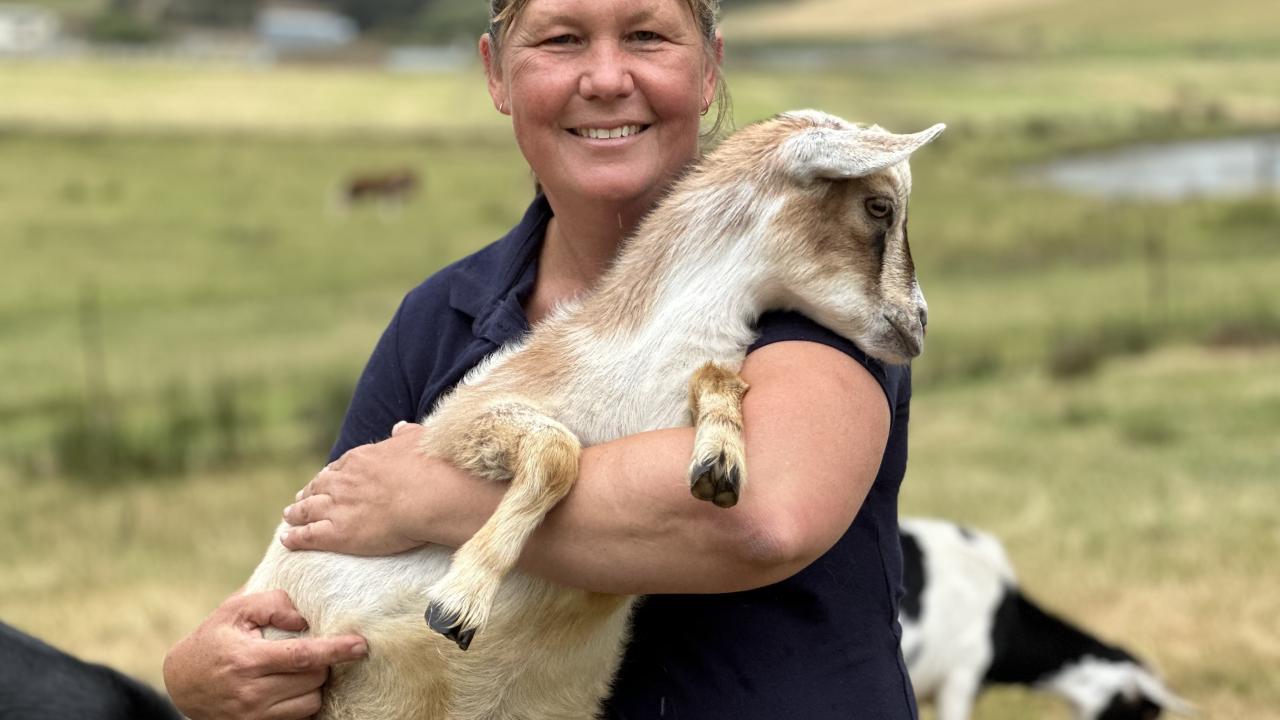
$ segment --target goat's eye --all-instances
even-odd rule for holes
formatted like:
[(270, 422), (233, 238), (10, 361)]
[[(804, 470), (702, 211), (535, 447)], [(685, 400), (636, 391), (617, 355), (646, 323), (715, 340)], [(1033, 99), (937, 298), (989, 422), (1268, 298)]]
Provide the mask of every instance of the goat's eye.
[(873, 197), (866, 201), (865, 206), (869, 214), (873, 217), (879, 219), (883, 219), (891, 215), (893, 211), (893, 203), (888, 199), (881, 197)]

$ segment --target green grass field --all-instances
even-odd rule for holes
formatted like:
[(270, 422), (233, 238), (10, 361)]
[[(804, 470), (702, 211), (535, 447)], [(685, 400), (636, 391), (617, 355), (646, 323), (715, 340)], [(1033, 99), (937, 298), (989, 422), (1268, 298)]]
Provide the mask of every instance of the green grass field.
[[(522, 212), (532, 185), (502, 119), (492, 111), (479, 74), (409, 76), (332, 68), (276, 69), (73, 61), (6, 62), (0, 72), (0, 497), (0, 618), (75, 652), (157, 682), (163, 651), (245, 579), (259, 557), (282, 506), (320, 464), (350, 386), (401, 295), (432, 271), (501, 234)], [(1042, 601), (1149, 659), (1210, 718), (1280, 719), (1280, 585), (1277, 472), (1280, 468), (1280, 198), (1202, 199), (1170, 205), (1077, 197), (1025, 182), (1025, 167), (1059, 155), (1144, 141), (1280, 129), (1280, 46), (1267, 44), (1275, 23), (1247, 23), (1182, 3), (1167, 12), (1092, 1), (1019, 5), (903, 39), (941, 49), (984, 47), (994, 52), (800, 72), (754, 65), (729, 68), (738, 123), (795, 107), (813, 107), (907, 131), (945, 120), (952, 128), (914, 162), (912, 241), (931, 316), (928, 351), (916, 366), (911, 459), (902, 510), (970, 522), (1004, 538), (1027, 589)], [(404, 166), (421, 171), (424, 192), (400, 210), (336, 207), (334, 189), (352, 172)], [(1001, 690), (982, 701), (979, 718), (1069, 717), (1060, 702)], [(1190, 53), (1200, 26), (1241, 52)], [(1150, 32), (1129, 38), (1114, 23), (1151, 16)], [(1272, 17), (1270, 4), (1233, 0), (1241, 11)], [(1053, 27), (1034, 47), (1024, 44), (1034, 26)]]

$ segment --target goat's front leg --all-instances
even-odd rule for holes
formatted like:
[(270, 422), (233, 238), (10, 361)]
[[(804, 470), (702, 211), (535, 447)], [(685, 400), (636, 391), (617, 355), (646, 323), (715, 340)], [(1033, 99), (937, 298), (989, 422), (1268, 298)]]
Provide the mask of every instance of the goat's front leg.
[(689, 386), (689, 405), (696, 431), (694, 451), (689, 473), (691, 493), (696, 497), (726, 508), (736, 504), (746, 480), (745, 453), (743, 436), (742, 399), (749, 386), (737, 374), (709, 361), (692, 376)]
[(479, 531), (453, 554), (448, 572), (428, 592), (430, 603), (425, 616), (430, 627), (455, 642), (466, 651), (476, 631), (484, 626), (503, 578), (514, 567), (528, 539), (547, 513), (568, 493), (577, 478), (581, 445), (572, 431), (534, 407), (516, 400), (491, 404), (462, 434), (449, 459), (461, 468), (498, 481), (511, 481), (496, 510)]

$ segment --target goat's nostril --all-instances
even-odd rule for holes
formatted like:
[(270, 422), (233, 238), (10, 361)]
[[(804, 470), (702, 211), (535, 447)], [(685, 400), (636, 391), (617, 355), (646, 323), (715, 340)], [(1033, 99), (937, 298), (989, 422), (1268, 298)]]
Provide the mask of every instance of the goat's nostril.
[(922, 330), (927, 327), (928, 321), (928, 316), (927, 309), (921, 308), (918, 312), (919, 319)]

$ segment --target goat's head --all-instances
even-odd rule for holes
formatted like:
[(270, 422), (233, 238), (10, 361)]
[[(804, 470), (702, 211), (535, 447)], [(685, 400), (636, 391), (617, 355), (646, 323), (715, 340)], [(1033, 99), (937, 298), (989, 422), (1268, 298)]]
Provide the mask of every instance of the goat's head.
[(1195, 716), (1195, 707), (1168, 688), (1162, 680), (1138, 661), (1123, 653), (1124, 657), (1110, 660), (1088, 657), (1067, 667), (1046, 681), (1045, 685), (1060, 691), (1071, 703), (1077, 720), (1155, 720), (1163, 716), (1165, 712), (1185, 716)]
[(800, 111), (781, 115), (738, 132), (714, 153), (730, 160), (721, 167), (751, 168), (759, 184), (779, 193), (777, 209), (767, 230), (771, 266), (776, 268), (776, 304), (800, 310), (818, 322), (858, 343), (867, 354), (889, 363), (904, 363), (922, 352), (928, 308), (918, 283), (908, 243), (906, 208), (912, 179), (906, 158), (945, 129), (941, 123), (914, 135), (895, 135), (875, 126), (863, 127), (817, 111)]

